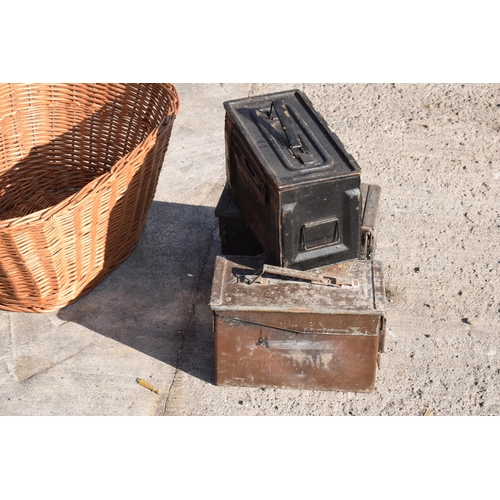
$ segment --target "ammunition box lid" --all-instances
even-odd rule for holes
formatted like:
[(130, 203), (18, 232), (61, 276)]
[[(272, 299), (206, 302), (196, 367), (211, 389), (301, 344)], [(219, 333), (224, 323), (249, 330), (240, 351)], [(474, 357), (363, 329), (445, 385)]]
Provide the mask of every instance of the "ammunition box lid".
[[(234, 125), (234, 135), (240, 139), (232, 142), (231, 147), (239, 148), (238, 143), (244, 142), (251, 152), (273, 179), (278, 188), (285, 188), (294, 184), (355, 175), (360, 176), (360, 168), (351, 155), (347, 153), (339, 138), (330, 130), (325, 120), (314, 108), (305, 94), (297, 89), (224, 102), (224, 106)], [(247, 151), (236, 151), (236, 154), (249, 155)]]
[(210, 308), (215, 312), (232, 311), (250, 311), (292, 313), (303, 312), (325, 314), (368, 314), (381, 315), (385, 314), (385, 293), (382, 264), (378, 261), (356, 260), (344, 262), (307, 271), (302, 271), (265, 265), (261, 257), (217, 256), (210, 303)]

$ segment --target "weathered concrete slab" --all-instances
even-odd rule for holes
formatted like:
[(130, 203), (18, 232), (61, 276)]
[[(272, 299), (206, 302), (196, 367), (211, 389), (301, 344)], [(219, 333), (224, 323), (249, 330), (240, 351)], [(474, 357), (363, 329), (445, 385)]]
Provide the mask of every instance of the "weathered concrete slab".
[[(500, 84), (471, 85), (178, 84), (181, 105), (157, 191), (141, 242), (130, 258), (90, 294), (56, 314), (37, 315), (0, 312), (0, 415), (423, 415), (427, 410), (434, 415), (496, 415), (500, 413), (500, 280), (498, 248), (500, 241)], [(220, 250), (217, 224), (213, 211), (225, 181), (223, 100), (291, 88), (303, 89), (362, 168), (362, 181), (381, 185), (380, 220), (376, 257), (385, 264), (388, 299), (388, 336), (375, 394), (360, 394), (215, 386), (212, 324), (208, 303), (215, 257)], [(159, 396), (136, 384), (139, 376), (160, 390)]]

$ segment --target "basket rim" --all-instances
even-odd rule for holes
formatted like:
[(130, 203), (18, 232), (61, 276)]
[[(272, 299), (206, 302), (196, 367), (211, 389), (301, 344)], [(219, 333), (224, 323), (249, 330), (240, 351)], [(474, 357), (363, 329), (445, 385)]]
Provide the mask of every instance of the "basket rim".
[[(107, 85), (115, 85), (125, 88), (130, 85), (152, 85), (162, 87), (167, 93), (170, 99), (171, 109), (171, 114), (178, 114), (180, 107), (179, 97), (176, 89), (174, 85), (169, 83), (106, 83), (31, 83), (26, 83), (0, 82), (0, 94), (3, 87), (7, 87), (11, 85), (28, 88), (35, 90), (37, 86), (56, 87), (61, 87), (74, 85), (77, 86), (83, 86), (89, 89), (96, 88)], [(41, 107), (66, 106), (71, 107), (75, 106), (82, 107), (95, 108), (99, 109), (103, 105), (96, 103), (89, 103), (87, 106), (84, 99), (80, 100), (76, 99), (75, 100), (57, 101), (47, 101), (42, 104), (30, 104), (30, 107)], [(0, 115), (0, 123), (6, 118), (16, 115), (21, 109), (16, 109), (10, 112)]]
[[(180, 103), (177, 91), (172, 84), (155, 84), (166, 87), (168, 97), (170, 101), (169, 113), (164, 116), (160, 124), (152, 130), (135, 148), (112, 165), (109, 171), (104, 173), (93, 179), (78, 191), (54, 205), (31, 213), (23, 216), (0, 220), (0, 230), (9, 229), (18, 229), (21, 225), (47, 220), (70, 206), (76, 207), (85, 200), (90, 193), (97, 191), (114, 181), (125, 169), (126, 165), (130, 163), (140, 150), (144, 149), (149, 150), (154, 146), (157, 137), (176, 116), (180, 108)], [(40, 107), (69, 106), (67, 107), (81, 106), (81, 103), (75, 102), (51, 102)], [(0, 116), (0, 126), (4, 119), (15, 115), (19, 111), (15, 111), (6, 115)], [(87, 108), (94, 108), (99, 109), (103, 107), (97, 104), (90, 106), (84, 106)]]

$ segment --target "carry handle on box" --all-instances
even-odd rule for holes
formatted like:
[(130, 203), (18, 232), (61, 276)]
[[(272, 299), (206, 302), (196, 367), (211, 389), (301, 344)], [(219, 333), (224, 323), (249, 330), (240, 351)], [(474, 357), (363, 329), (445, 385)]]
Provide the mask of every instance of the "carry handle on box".
[(323, 274), (319, 272), (309, 271), (302, 271), (293, 269), (274, 266), (265, 263), (260, 270), (260, 271), (253, 275), (244, 276), (247, 284), (260, 283), (263, 276), (267, 274), (293, 279), (300, 282), (301, 281), (317, 285), (332, 286), (338, 287), (345, 286), (358, 286), (359, 284), (358, 280), (353, 280), (348, 278)]
[(280, 99), (272, 102), (269, 115), (270, 120), (272, 121), (273, 117), (272, 113), (274, 108), (281, 125), (288, 143), (290, 153), (302, 163), (305, 165), (313, 163), (313, 159), (304, 146), (294, 126), (284, 100)]

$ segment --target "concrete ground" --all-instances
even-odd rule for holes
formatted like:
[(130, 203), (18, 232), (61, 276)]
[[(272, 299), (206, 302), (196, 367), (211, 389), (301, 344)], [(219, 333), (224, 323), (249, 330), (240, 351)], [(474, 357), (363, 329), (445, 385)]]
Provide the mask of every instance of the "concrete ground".
[[(0, 415), (415, 415), (500, 415), (500, 347), (498, 339), (500, 320), (500, 85), (412, 84), (177, 84), (181, 104), (150, 215), (140, 243), (129, 259), (88, 295), (56, 313), (38, 314), (0, 312)], [(225, 100), (292, 88), (303, 90), (362, 167), (362, 181), (381, 185), (380, 222), (376, 258), (384, 263), (388, 297), (386, 350), (373, 394), (214, 386), (214, 357), (209, 298), (214, 263), (220, 244), (214, 209), (225, 181), (223, 124)], [(139, 376), (160, 390), (158, 395), (135, 382)]]

